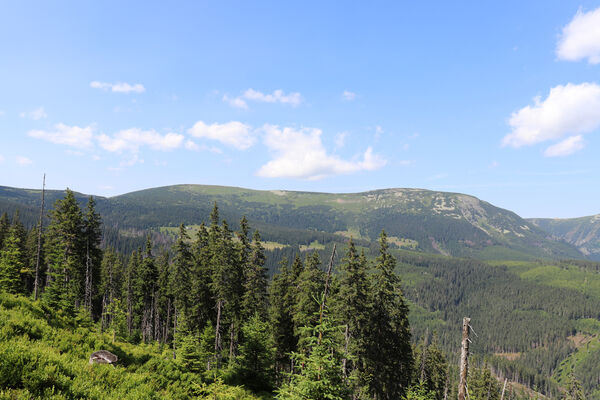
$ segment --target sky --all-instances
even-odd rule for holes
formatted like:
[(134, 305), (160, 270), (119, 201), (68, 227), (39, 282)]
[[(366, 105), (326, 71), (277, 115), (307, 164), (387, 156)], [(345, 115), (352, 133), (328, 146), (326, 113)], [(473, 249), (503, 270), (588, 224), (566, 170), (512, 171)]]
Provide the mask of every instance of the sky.
[(367, 2), (301, 1), (128, 2), (116, 1), (23, 1), (0, 1), (0, 185), (38, 189), (46, 172), (48, 188), (111, 196), (146, 188), (185, 183), (324, 192), (353, 192), (400, 187), (467, 193), (525, 217), (575, 217), (600, 213), (600, 1), (371, 1)]

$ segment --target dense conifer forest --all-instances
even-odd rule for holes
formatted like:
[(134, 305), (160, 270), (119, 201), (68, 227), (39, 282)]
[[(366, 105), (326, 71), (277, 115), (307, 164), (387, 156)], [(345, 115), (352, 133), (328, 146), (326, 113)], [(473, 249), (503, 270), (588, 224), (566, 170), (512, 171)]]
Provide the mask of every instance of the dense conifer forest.
[[(584, 331), (588, 347), (597, 345), (600, 311), (600, 296), (565, 287), (555, 287), (516, 277), (514, 269), (529, 271), (530, 263), (494, 264), (394, 249), (383, 229), (376, 242), (348, 239), (341, 245), (331, 242), (319, 249), (286, 248), (266, 250), (260, 234), (243, 216), (232, 230), (214, 202), (208, 220), (192, 231), (182, 223), (169, 241), (151, 231), (132, 251), (114, 248), (110, 230), (105, 229), (92, 196), (83, 206), (70, 190), (56, 200), (44, 223), (43, 233), (32, 220), (25, 225), (16, 209), (0, 218), (0, 398), (194, 398), (367, 399), (445, 399), (457, 397), (460, 322), (465, 314), (471, 316), (476, 327), (468, 383), (470, 399), (501, 399), (504, 377), (509, 382), (504, 399), (539, 397), (597, 398), (598, 364), (585, 357), (567, 337)], [(90, 353), (105, 348), (120, 357), (115, 366), (86, 365)], [(586, 262), (561, 262), (553, 266), (568, 273), (597, 274), (597, 264)]]

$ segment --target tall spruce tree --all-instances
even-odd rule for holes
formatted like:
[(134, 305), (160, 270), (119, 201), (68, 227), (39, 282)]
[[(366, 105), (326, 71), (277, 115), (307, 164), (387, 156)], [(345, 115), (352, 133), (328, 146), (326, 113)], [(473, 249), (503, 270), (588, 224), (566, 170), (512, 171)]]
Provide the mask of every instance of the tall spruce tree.
[(359, 254), (352, 240), (350, 239), (345, 257), (341, 263), (338, 283), (339, 288), (335, 301), (336, 315), (344, 327), (344, 356), (342, 370), (345, 379), (353, 382), (355, 394), (361, 390), (360, 385), (366, 385), (364, 374), (365, 350), (370, 340), (368, 329), (370, 315), (369, 288), (367, 277), (367, 261), (364, 253)]
[(20, 273), (23, 266), (21, 246), (20, 243), (21, 239), (17, 228), (14, 224), (8, 231), (7, 235), (5, 237), (2, 249), (0, 251), (0, 291), (16, 294), (21, 291), (21, 286)]
[(211, 279), (213, 275), (213, 270), (211, 260), (211, 248), (209, 245), (209, 234), (203, 222), (199, 228), (192, 250), (193, 261), (191, 270), (190, 311), (191, 317), (189, 323), (196, 331), (202, 331), (205, 325), (210, 322), (213, 328), (216, 318), (216, 310), (211, 288)]
[[(295, 295), (295, 303), (293, 316), (294, 320), (294, 332), (299, 338), (299, 346), (303, 348), (306, 337), (301, 334), (307, 331), (300, 328), (315, 326), (318, 321), (319, 302), (317, 296), (323, 293), (325, 282), (325, 274), (321, 268), (321, 263), (318, 252), (314, 251), (311, 255), (307, 255), (303, 269), (297, 279), (297, 287)], [(291, 269), (294, 271), (294, 264)]]
[(267, 314), (268, 297), (267, 290), (267, 279), (266, 268), (264, 267), (266, 259), (261, 241), (260, 234), (256, 230), (253, 235), (250, 254), (245, 271), (243, 301), (242, 306), (244, 318), (252, 317), (254, 314), (258, 314), (263, 320), (266, 320)]
[(0, 249), (2, 249), (5, 237), (8, 235), (8, 232), (10, 228), (10, 221), (7, 213), (5, 211), (0, 217)]
[(84, 284), (84, 305), (90, 315), (93, 316), (93, 301), (96, 294), (100, 272), (100, 265), (102, 258), (102, 253), (100, 246), (102, 237), (101, 222), (101, 218), (95, 209), (95, 199), (90, 195), (85, 211), (83, 222), (83, 245), (85, 267)]
[(280, 264), (280, 272), (274, 275), (269, 290), (269, 298), (270, 302), (269, 313), (269, 317), (276, 350), (275, 356), (277, 380), (280, 384), (286, 374), (292, 371), (290, 354), (297, 350), (297, 338), (294, 334), (294, 324), (292, 312), (295, 302), (295, 298), (293, 294), (293, 281), (290, 269), (288, 265), (288, 261), (285, 257)]
[(369, 380), (369, 391), (375, 400), (389, 400), (401, 398), (405, 393), (411, 381), (412, 370), (414, 361), (410, 341), (411, 337), (408, 320), (408, 309), (401, 290), (399, 277), (395, 273), (396, 260), (390, 252), (386, 234), (383, 230), (379, 238), (379, 255), (376, 260), (375, 271), (370, 277), (371, 302), (369, 325), (369, 339), (365, 349), (365, 367)]
[(139, 295), (141, 300), (142, 310), (141, 326), (142, 332), (142, 340), (149, 341), (153, 339), (154, 323), (154, 300), (156, 292), (156, 285), (158, 274), (156, 264), (152, 252), (152, 243), (149, 235), (147, 238), (144, 257), (141, 263), (139, 273)]
[(47, 281), (52, 287), (46, 290), (48, 296), (54, 297), (46, 300), (55, 305), (63, 304), (65, 309), (73, 310), (83, 303), (85, 271), (84, 267), (82, 245), (83, 218), (81, 210), (72, 191), (66, 188), (65, 197), (56, 201), (53, 209), (50, 213), (50, 222), (48, 229), (45, 252), (48, 258), (47, 262), (49, 272)]

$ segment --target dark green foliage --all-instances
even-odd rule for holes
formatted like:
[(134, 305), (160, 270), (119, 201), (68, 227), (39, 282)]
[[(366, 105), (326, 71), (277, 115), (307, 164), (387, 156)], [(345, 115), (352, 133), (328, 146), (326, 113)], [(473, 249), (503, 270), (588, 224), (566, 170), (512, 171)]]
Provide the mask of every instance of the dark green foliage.
[(21, 283), (20, 274), (23, 267), (23, 258), (21, 242), (21, 238), (17, 226), (13, 225), (8, 231), (5, 238), (4, 237), (3, 245), (0, 251), (0, 291), (11, 293), (16, 293), (20, 291), (21, 287)]
[(435, 342), (428, 345), (424, 342), (415, 348), (413, 352), (415, 359), (413, 371), (413, 382), (427, 393), (432, 399), (439, 400), (443, 400), (449, 381), (448, 370), (449, 366), (444, 354)]
[(245, 385), (247, 387), (256, 392), (265, 391), (272, 391), (274, 382), (274, 361), (275, 351), (274, 342), (270, 330), (269, 324), (263, 320), (261, 316), (257, 313), (252, 316), (247, 322), (243, 324), (241, 331), (243, 339), (239, 347), (239, 353), (236, 357), (231, 371), (233, 383)]
[[(331, 319), (326, 314), (321, 321), (311, 327), (302, 327), (300, 334), (305, 338), (305, 352), (293, 353), (294, 364), (298, 366), (298, 373), (292, 375), (289, 383), (284, 385), (279, 389), (277, 398), (295, 400), (305, 399), (322, 400), (341, 400), (349, 398), (350, 390), (344, 381), (341, 373), (343, 356), (340, 351), (342, 344), (341, 327), (332, 325)], [(319, 321), (319, 312), (314, 318)], [(318, 299), (314, 302), (319, 304)]]
[[(305, 340), (308, 339), (302, 334), (309, 332), (301, 328), (306, 327), (315, 326), (318, 321), (319, 309), (319, 303), (318, 299), (321, 293), (323, 293), (325, 282), (325, 274), (321, 268), (321, 262), (317, 252), (313, 252), (311, 255), (307, 255), (302, 271), (296, 281), (297, 288), (295, 291), (295, 303), (293, 311), (294, 329), (295, 335), (299, 337), (299, 344), (301, 348), (306, 348)], [(292, 268), (292, 274), (296, 273), (299, 268), (294, 261)]]
[(408, 308), (405, 303), (400, 286), (399, 278), (395, 273), (396, 260), (389, 252), (386, 233), (382, 231), (379, 242), (380, 249), (373, 274), (370, 278), (370, 288), (372, 305), (369, 322), (369, 339), (365, 351), (365, 369), (370, 379), (369, 390), (376, 399), (396, 399), (404, 395), (410, 383), (413, 365), (412, 351), (410, 342), (411, 336), (408, 321)]
[(267, 315), (267, 280), (266, 271), (264, 267), (265, 261), (264, 248), (262, 247), (260, 234), (255, 230), (250, 248), (250, 253), (245, 270), (244, 283), (244, 291), (242, 307), (244, 316), (249, 317), (258, 314), (261, 318), (265, 319)]
[(499, 382), (496, 377), (494, 377), (486, 364), (481, 368), (470, 368), (468, 379), (468, 389), (469, 397), (474, 400), (499, 400), (502, 389)]
[[(297, 350), (298, 339), (294, 332), (293, 308), (295, 303), (295, 297), (294, 292), (295, 284), (287, 259), (281, 261), (280, 272), (274, 276), (270, 286), (269, 293), (270, 304), (269, 313), (270, 320), (276, 351), (275, 357), (277, 377), (278, 381), (283, 381), (286, 372), (291, 372), (291, 360), (289, 356), (291, 353)], [(299, 259), (295, 260), (301, 263)]]

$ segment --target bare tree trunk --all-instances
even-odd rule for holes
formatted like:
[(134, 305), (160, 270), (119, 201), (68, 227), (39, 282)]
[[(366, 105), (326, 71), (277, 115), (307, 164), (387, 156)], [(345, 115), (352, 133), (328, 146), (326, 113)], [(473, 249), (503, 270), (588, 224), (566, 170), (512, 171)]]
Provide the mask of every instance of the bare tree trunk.
[(166, 322), (164, 326), (163, 339), (163, 343), (167, 343), (169, 336), (170, 320), (171, 314), (170, 316), (171, 310), (171, 300), (169, 297), (167, 300), (167, 311)]
[(84, 306), (87, 310), (91, 318), (92, 316), (92, 279), (91, 262), (89, 251), (89, 238), (86, 243), (86, 268), (85, 285), (84, 302)]
[(229, 360), (229, 364), (231, 365), (235, 356), (235, 322), (232, 321), (230, 325), (230, 339)]
[(507, 378), (505, 378), (503, 387), (502, 391), (501, 398), (500, 400), (504, 400), (505, 391), (507, 383)]
[(349, 344), (349, 327), (347, 323), (345, 326), (345, 331), (344, 336), (345, 340), (344, 357), (342, 361), (342, 368), (344, 381), (346, 381), (348, 376), (347, 367), (348, 346)]
[(40, 266), (41, 248), (41, 244), (43, 224), (43, 216), (45, 200), (45, 173), (43, 179), (42, 198), (40, 210), (40, 216), (38, 230), (38, 235), (37, 252), (35, 273), (34, 284), (34, 300), (37, 300), (38, 296), (39, 284), (39, 272)]
[(177, 319), (177, 308), (175, 305), (174, 310), (174, 317), (173, 336), (172, 346), (173, 348), (173, 359), (176, 359), (176, 339)]
[(469, 329), (470, 318), (464, 317), (463, 320), (462, 339), (462, 343), (460, 365), (460, 380), (458, 392), (458, 400), (465, 400), (466, 396), (466, 390), (468, 370), (469, 341)]

